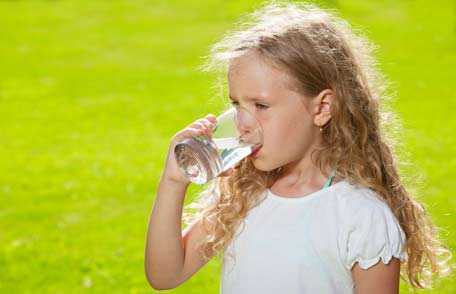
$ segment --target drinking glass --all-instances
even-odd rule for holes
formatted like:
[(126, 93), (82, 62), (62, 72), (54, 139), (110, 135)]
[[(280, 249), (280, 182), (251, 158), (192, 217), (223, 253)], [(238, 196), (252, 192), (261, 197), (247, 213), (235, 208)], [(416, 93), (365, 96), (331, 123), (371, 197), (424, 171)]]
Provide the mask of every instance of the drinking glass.
[(257, 150), (263, 145), (263, 131), (261, 126), (253, 114), (252, 114), (245, 108), (237, 106), (230, 108), (218, 116), (211, 136), (201, 135), (188, 138), (177, 144), (174, 150), (176, 160), (180, 169), (187, 178), (192, 182), (201, 185), (210, 181), (230, 168), (235, 167), (237, 163)]

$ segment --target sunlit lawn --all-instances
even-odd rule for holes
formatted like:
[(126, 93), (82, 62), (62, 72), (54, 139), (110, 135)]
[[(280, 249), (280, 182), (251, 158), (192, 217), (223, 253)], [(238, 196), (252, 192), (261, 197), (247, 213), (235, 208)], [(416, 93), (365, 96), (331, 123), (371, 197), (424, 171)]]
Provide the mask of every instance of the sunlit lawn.
[[(143, 271), (145, 235), (159, 177), (171, 136), (190, 122), (210, 112), (217, 113), (223, 106), (212, 87), (214, 77), (196, 70), (212, 43), (218, 40), (226, 29), (230, 29), (241, 14), (249, 12), (258, 1), (1, 1), (0, 7), (0, 293), (155, 293), (148, 285)], [(449, 230), (455, 227), (456, 196), (455, 121), (456, 97), (453, 83), (456, 75), (455, 6), (450, 0), (437, 3), (426, 1), (354, 1), (330, 1), (325, 6), (339, 9), (342, 16), (366, 33), (379, 47), (380, 66), (388, 76), (397, 95), (394, 106), (403, 119), (405, 144), (414, 165), (404, 172), (417, 171), (425, 178), (417, 196), (424, 203), (452, 250), (456, 245), (456, 237)], [(214, 259), (192, 278), (171, 293), (218, 293), (220, 280), (220, 264)], [(440, 281), (435, 290), (422, 293), (456, 293), (455, 278)], [(200, 187), (191, 186), (186, 203), (193, 199)], [(402, 281), (401, 289), (408, 293)]]

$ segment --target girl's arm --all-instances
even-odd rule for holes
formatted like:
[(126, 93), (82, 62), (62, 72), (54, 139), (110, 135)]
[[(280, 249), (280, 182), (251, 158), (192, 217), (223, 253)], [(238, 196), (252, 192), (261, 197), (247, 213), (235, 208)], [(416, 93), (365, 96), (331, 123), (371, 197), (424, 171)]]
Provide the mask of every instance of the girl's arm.
[(145, 265), (147, 279), (150, 285), (157, 290), (173, 289), (183, 283), (191, 277), (203, 266), (208, 262), (198, 253), (197, 246), (204, 236), (204, 232), (201, 228), (200, 220), (197, 220), (190, 224), (183, 232), (181, 237), (181, 224), (182, 208), (187, 186), (181, 186), (165, 181), (161, 181), (159, 187), (154, 207), (150, 219), (147, 237)]
[(182, 270), (184, 262), (184, 251), (181, 234), (181, 220), (183, 203), (188, 185), (180, 184), (165, 180), (161, 180), (159, 185), (153, 209), (150, 216), (146, 242), (145, 263), (146, 276), (151, 286), (156, 289), (172, 288), (175, 284), (178, 276)]
[(381, 260), (375, 265), (366, 270), (360, 267), (356, 262), (351, 271), (355, 287), (355, 294), (395, 294), (399, 293), (400, 261), (393, 256), (389, 263), (385, 265)]
[(185, 195), (190, 182), (182, 173), (178, 167), (174, 152), (175, 146), (184, 139), (200, 135), (210, 135), (216, 119), (214, 115), (208, 114), (205, 119), (199, 119), (175, 135), (172, 140), (168, 152), (165, 167), (160, 180), (154, 206), (150, 216), (145, 249), (145, 269), (147, 280), (152, 287), (158, 289), (168, 289), (176, 287), (190, 277), (205, 263), (196, 253), (195, 245), (203, 236), (198, 223), (185, 230), (183, 237), (181, 232), (182, 214)]

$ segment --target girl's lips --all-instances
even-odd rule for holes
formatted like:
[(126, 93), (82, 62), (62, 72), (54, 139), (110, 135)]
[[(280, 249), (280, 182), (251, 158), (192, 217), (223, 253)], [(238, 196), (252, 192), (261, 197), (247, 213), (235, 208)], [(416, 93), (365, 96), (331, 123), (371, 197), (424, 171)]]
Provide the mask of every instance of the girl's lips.
[(256, 150), (255, 148), (251, 154), (252, 157), (256, 157), (256, 156), (259, 152), (259, 150), (263, 147), (261, 146), (259, 147), (256, 148)]

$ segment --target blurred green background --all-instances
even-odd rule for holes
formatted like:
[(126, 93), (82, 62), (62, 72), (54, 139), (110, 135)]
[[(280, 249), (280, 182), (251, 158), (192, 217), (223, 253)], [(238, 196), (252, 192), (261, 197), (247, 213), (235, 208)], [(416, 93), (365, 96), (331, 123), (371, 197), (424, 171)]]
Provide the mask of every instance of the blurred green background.
[[(156, 293), (148, 286), (144, 272), (145, 234), (159, 178), (171, 136), (192, 121), (209, 113), (217, 113), (223, 105), (213, 88), (214, 76), (196, 71), (210, 46), (245, 13), (251, 12), (262, 1), (0, 1), (0, 293)], [(414, 165), (407, 170), (424, 177), (417, 196), (425, 205), (452, 251), (456, 245), (454, 212), (456, 208), (455, 111), (456, 44), (455, 5), (453, 1), (316, 1), (324, 7), (335, 8), (356, 28), (362, 29), (379, 47), (378, 58), (380, 67), (391, 81), (392, 90), (398, 94), (393, 106), (403, 120), (405, 144)], [(214, 260), (183, 285), (168, 293), (218, 293), (220, 280), (220, 264)], [(435, 289), (424, 293), (456, 293), (456, 282), (454, 277), (437, 282)], [(191, 185), (186, 204), (193, 200), (200, 188)], [(402, 281), (400, 293), (410, 293)]]

